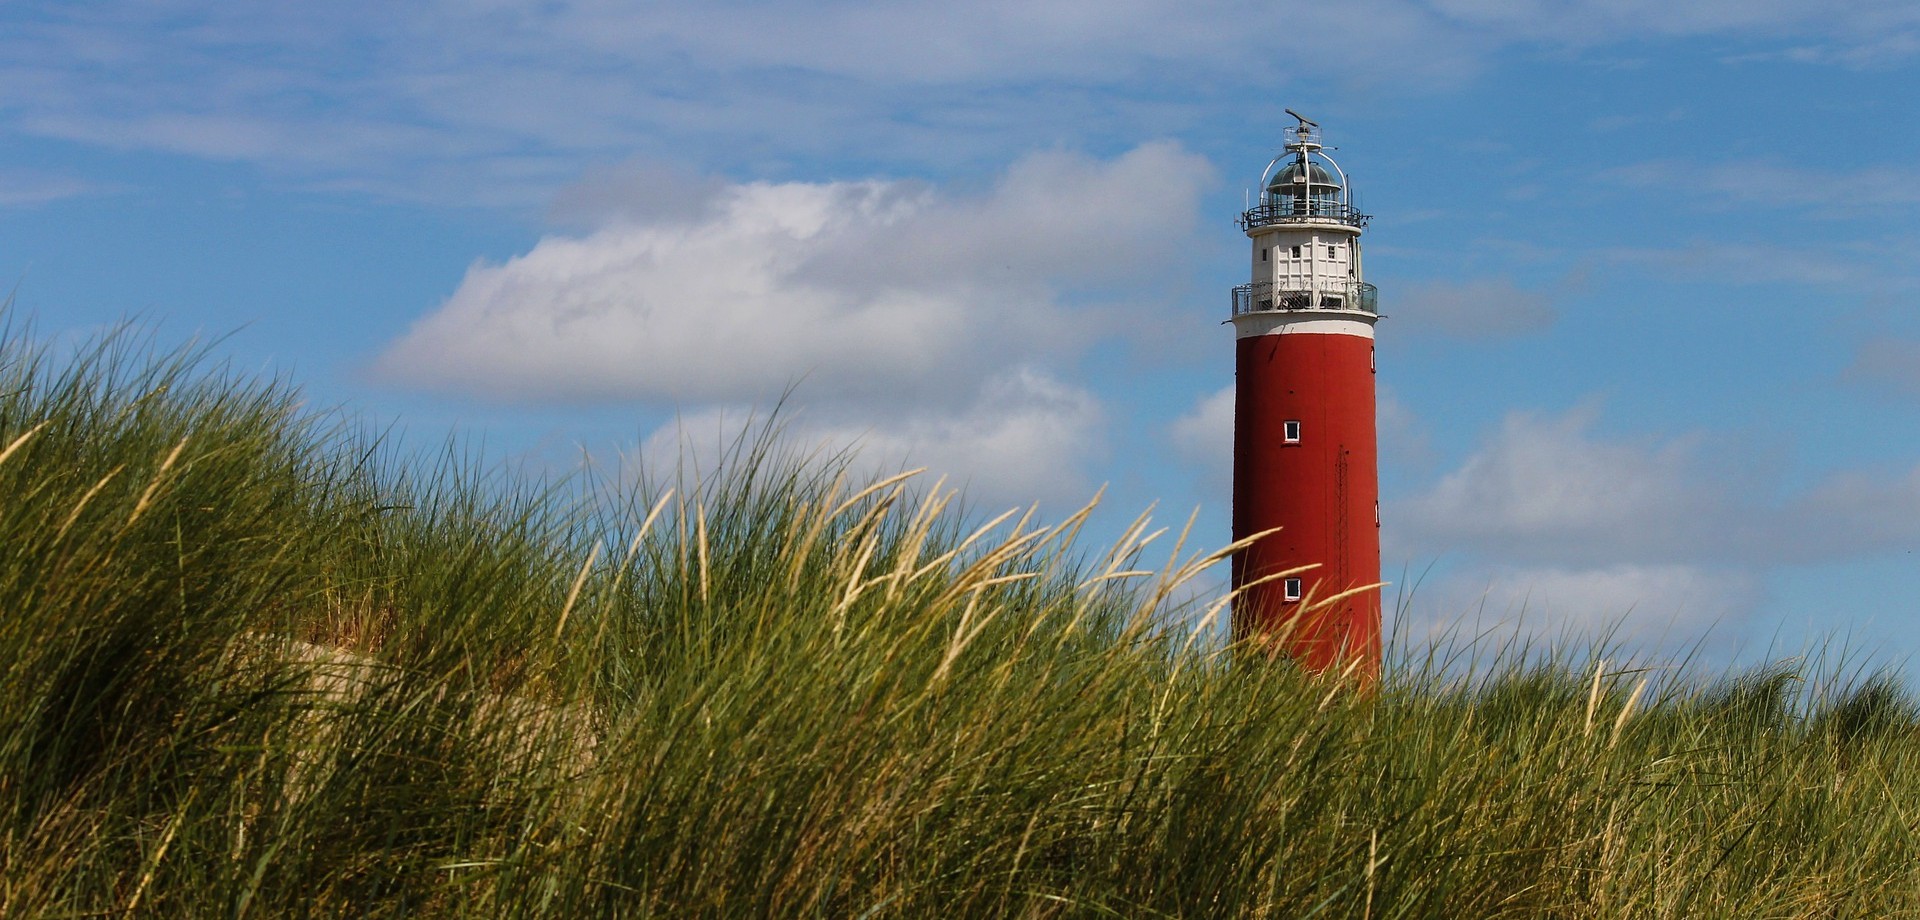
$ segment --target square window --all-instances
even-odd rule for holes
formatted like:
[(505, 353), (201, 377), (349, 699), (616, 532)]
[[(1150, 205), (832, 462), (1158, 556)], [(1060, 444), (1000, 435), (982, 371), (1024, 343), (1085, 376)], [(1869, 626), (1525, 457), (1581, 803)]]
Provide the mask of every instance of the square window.
[(1327, 256), (1330, 260), (1336, 257), (1336, 250), (1334, 246), (1330, 245), (1327, 248)]
[(1301, 255), (1301, 247), (1297, 245), (1291, 246), (1291, 256), (1298, 259)]
[(1301, 422), (1297, 420), (1288, 420), (1283, 423), (1283, 443), (1298, 443), (1301, 439)]
[(1283, 600), (1288, 601), (1298, 601), (1302, 599), (1303, 593), (1302, 579), (1295, 577), (1283, 579)]

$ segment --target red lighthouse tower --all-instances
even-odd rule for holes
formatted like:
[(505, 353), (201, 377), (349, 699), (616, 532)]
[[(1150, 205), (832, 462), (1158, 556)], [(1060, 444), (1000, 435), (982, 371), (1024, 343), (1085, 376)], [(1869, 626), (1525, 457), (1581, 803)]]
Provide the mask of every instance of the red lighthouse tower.
[(1236, 639), (1267, 637), (1310, 671), (1350, 671), (1369, 678), (1378, 673), (1381, 652), (1380, 569), (1374, 343), (1376, 289), (1363, 278), (1360, 239), (1369, 217), (1355, 210), (1345, 174), (1324, 151), (1315, 123), (1289, 110), (1299, 121), (1291, 140), (1263, 173), (1258, 200), (1239, 220), (1252, 243), (1251, 282), (1233, 288), (1231, 321), (1236, 333), (1233, 529), (1237, 541), (1270, 531), (1233, 557), (1233, 587), (1246, 587), (1233, 606), (1233, 634)]

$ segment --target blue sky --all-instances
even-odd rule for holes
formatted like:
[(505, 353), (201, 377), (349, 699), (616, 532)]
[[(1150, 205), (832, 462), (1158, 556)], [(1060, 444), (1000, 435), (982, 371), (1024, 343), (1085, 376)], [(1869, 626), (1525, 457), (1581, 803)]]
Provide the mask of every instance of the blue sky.
[(546, 469), (671, 453), (683, 435), (705, 444), (793, 387), (789, 433), (804, 444), (860, 443), (872, 469), (908, 462), (951, 474), (982, 508), (1034, 501), (1058, 514), (1107, 484), (1108, 534), (1154, 500), (1169, 524), (1199, 506), (1199, 541), (1225, 542), (1232, 334), (1220, 324), (1247, 257), (1233, 219), (1297, 109), (1317, 117), (1369, 213), (1368, 278), (1379, 285), (1385, 553), (1390, 581), (1426, 571), (1400, 627), (1415, 638), (1475, 616), (1551, 635), (1617, 621), (1634, 644), (1753, 657), (1832, 635), (1897, 664), (1920, 650), (1920, 320), (1911, 308), (1920, 289), (1920, 7), (1903, 2), (1374, 0), (1340, 3), (618, 3), (589, 1), (280, 4), (131, 1), (0, 4), (0, 271), (44, 336), (76, 340), (132, 315), (157, 326), (162, 340), (233, 333), (218, 349), (238, 367), (294, 375), (321, 405), (344, 404), (430, 445), (454, 431), (505, 461)]

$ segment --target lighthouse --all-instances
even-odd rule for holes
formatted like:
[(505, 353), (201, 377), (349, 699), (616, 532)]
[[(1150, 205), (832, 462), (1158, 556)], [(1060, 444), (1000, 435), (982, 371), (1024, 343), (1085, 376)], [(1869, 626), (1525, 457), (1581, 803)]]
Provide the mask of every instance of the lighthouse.
[(1262, 174), (1259, 194), (1239, 220), (1251, 243), (1251, 281), (1232, 290), (1231, 320), (1236, 340), (1232, 529), (1236, 541), (1257, 537), (1232, 560), (1234, 639), (1267, 643), (1314, 673), (1333, 671), (1370, 678), (1378, 674), (1381, 653), (1380, 568), (1375, 377), (1376, 288), (1364, 280), (1360, 241), (1369, 217), (1355, 209), (1347, 177), (1322, 146), (1318, 125), (1289, 109), (1292, 136)]

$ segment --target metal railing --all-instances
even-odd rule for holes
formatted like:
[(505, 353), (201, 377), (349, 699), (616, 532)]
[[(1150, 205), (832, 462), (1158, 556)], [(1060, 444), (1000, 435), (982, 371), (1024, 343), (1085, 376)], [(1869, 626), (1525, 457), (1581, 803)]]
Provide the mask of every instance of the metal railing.
[(1263, 196), (1262, 202), (1242, 214), (1239, 223), (1243, 230), (1283, 223), (1300, 221), (1311, 222), (1328, 221), (1363, 229), (1370, 219), (1369, 215), (1361, 213), (1350, 205), (1335, 200), (1304, 198), (1289, 196)]
[(1341, 310), (1377, 315), (1377, 289), (1373, 284), (1361, 282), (1328, 285), (1319, 289), (1294, 289), (1278, 287), (1272, 282), (1257, 282), (1237, 286), (1232, 289), (1232, 316), (1261, 312), (1304, 310)]

